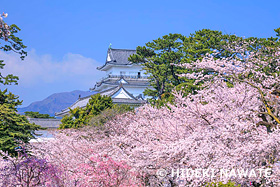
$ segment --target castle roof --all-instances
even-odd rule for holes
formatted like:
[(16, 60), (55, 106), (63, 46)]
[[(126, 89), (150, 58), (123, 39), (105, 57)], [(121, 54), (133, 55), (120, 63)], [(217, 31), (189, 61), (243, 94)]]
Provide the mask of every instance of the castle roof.
[(30, 123), (35, 123), (36, 125), (40, 125), (41, 127), (48, 128), (58, 128), (61, 123), (61, 120), (60, 119), (56, 119), (48, 118), (49, 119), (43, 118), (28, 118), (30, 117), (27, 118)]
[(127, 86), (128, 86), (138, 87), (136, 86), (144, 87), (142, 86), (147, 87), (149, 86), (149, 82), (147, 78), (147, 77), (136, 78), (138, 77), (136, 76), (123, 76), (125, 75), (116, 76), (112, 75), (107, 78), (102, 80), (101, 81), (96, 83), (95, 86), (90, 90), (95, 90), (102, 86), (103, 85), (110, 85), (108, 86), (119, 85), (121, 83)]
[(136, 54), (136, 50), (124, 49), (115, 49), (109, 48), (107, 52), (107, 56), (106, 61), (104, 65), (100, 67), (97, 67), (98, 70), (105, 70), (110, 66), (117, 66), (130, 65), (132, 64), (128, 59), (130, 55)]
[[(123, 86), (121, 82), (119, 85), (109, 89), (99, 92), (100, 95), (105, 96), (103, 95), (109, 96), (111, 97), (114, 104), (127, 104), (139, 106), (140, 105), (147, 103), (147, 101), (139, 98), (134, 97), (132, 94), (130, 94)], [(55, 114), (57, 116), (63, 116), (68, 114), (70, 110), (71, 109), (78, 108), (76, 107), (82, 108), (86, 107), (87, 104), (92, 95), (90, 95), (88, 96), (79, 98), (79, 99), (68, 108), (62, 110), (62, 111)], [(93, 94), (94, 95), (98, 93)]]

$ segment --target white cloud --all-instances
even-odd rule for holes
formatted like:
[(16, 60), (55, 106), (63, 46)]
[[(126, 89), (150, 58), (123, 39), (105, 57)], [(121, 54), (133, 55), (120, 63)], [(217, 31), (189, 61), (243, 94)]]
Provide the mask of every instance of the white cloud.
[(104, 74), (95, 68), (103, 64), (93, 59), (82, 56), (83, 55), (69, 53), (64, 56), (61, 61), (57, 61), (53, 59), (51, 55), (38, 55), (35, 50), (30, 50), (28, 54), (24, 61), (20, 61), (19, 55), (12, 53), (5, 53), (0, 50), (0, 59), (2, 59), (6, 65), (1, 72), (3, 75), (8, 74), (13, 74), (19, 77), (19, 85), (28, 88), (35, 87), (40, 87), (40, 85), (49, 84), (56, 84), (61, 83), (70, 84), (74, 82), (82, 85), (93, 86), (97, 80), (99, 80)]

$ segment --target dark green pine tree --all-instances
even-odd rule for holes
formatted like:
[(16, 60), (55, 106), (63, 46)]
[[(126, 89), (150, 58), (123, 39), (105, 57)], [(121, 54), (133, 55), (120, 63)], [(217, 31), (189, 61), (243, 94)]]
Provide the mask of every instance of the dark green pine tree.
[(175, 65), (180, 64), (183, 57), (184, 57), (183, 44), (185, 37), (180, 34), (169, 34), (157, 39), (147, 43), (146, 42), (146, 46), (137, 46), (137, 53), (129, 57), (129, 61), (143, 65), (144, 69), (149, 76), (150, 86), (153, 88), (147, 88), (144, 92), (144, 94), (150, 96), (155, 99), (149, 100), (156, 104), (160, 104), (162, 100), (168, 98), (174, 86), (179, 85), (181, 81), (178, 75), (180, 67)]
[(18, 96), (16, 96), (10, 92), (8, 93), (7, 94), (7, 89), (3, 91), (0, 90), (0, 150), (4, 151), (4, 152), (8, 151), (10, 154), (15, 155), (16, 153), (15, 148), (19, 145), (23, 143), (28, 143), (30, 139), (34, 138), (35, 132), (37, 130), (41, 129), (41, 127), (37, 125), (29, 123), (25, 116), (23, 116), (17, 113), (16, 107), (22, 103), (18, 100)]
[(138, 63), (144, 66), (144, 70), (150, 75), (149, 78), (151, 88), (145, 90), (144, 94), (152, 97), (151, 102), (159, 106), (163, 105), (164, 103), (172, 101), (173, 96), (172, 96), (171, 92), (175, 87), (178, 91), (184, 89), (185, 94), (193, 93), (200, 88), (196, 85), (193, 85), (194, 80), (189, 80), (184, 78), (178, 77), (179, 74), (186, 73), (192, 73), (191, 71), (176, 65), (193, 62), (200, 60), (208, 53), (213, 54), (214, 51), (220, 51), (214, 58), (223, 58), (232, 55), (225, 46), (229, 43), (237, 42), (243, 38), (232, 35), (224, 34), (221, 32), (207, 29), (203, 29), (192, 34), (188, 37), (178, 34), (170, 34), (149, 42), (144, 46), (138, 46), (137, 49), (136, 54), (130, 56), (129, 60), (134, 63)]
[[(244, 39), (235, 35), (225, 34), (221, 33), (223, 32), (207, 29), (203, 29), (191, 34), (184, 40), (183, 50), (184, 52), (184, 58), (182, 59), (182, 63), (190, 63), (195, 62), (204, 58), (206, 54), (211, 54), (217, 59), (227, 57), (234, 55), (228, 50), (228, 45), (234, 44), (235, 45)], [(175, 86), (177, 90), (183, 90), (186, 95), (190, 93), (195, 94), (196, 90), (200, 89), (199, 84), (195, 85), (193, 84), (195, 80), (191, 79), (181, 78), (181, 83)], [(182, 74), (193, 73), (193, 70), (185, 69), (181, 69), (179, 73)], [(209, 70), (204, 70), (205, 74), (209, 73)], [(200, 69), (195, 71), (201, 71)]]

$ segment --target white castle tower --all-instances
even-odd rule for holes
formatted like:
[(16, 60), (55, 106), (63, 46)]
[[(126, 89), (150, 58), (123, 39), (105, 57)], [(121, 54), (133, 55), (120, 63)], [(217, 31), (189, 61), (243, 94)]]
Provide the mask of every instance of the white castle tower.
[[(146, 99), (143, 94), (143, 92), (149, 85), (147, 75), (145, 75), (145, 72), (139, 64), (134, 64), (128, 61), (129, 56), (136, 53), (136, 50), (120, 49), (113, 49), (109, 47), (105, 64), (97, 69), (106, 72), (106, 77), (99, 82), (97, 82), (93, 88), (90, 88), (90, 90), (95, 91), (103, 95), (110, 96), (115, 104), (127, 104), (136, 107), (146, 103)], [(73, 104), (68, 108), (61, 111), (55, 114), (57, 116), (63, 116), (69, 114), (69, 108), (73, 109), (77, 107), (84, 108), (87, 104), (91, 96), (89, 96), (80, 98)]]

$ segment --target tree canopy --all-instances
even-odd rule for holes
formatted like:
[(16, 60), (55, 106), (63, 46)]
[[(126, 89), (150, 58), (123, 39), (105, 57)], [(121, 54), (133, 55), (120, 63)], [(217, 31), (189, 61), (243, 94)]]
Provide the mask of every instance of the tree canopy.
[(61, 129), (68, 128), (77, 128), (82, 127), (86, 125), (88, 125), (90, 119), (95, 116), (99, 114), (104, 110), (108, 108), (111, 108), (113, 105), (111, 97), (106, 96), (102, 96), (99, 94), (94, 94), (96, 95), (92, 95), (87, 104), (85, 108), (80, 108), (70, 109), (70, 113), (68, 116), (64, 116), (62, 120), (61, 121), (62, 123), (59, 128)]
[(102, 96), (99, 94), (94, 94), (96, 95), (92, 95), (87, 104), (85, 108), (80, 108), (70, 109), (70, 114), (66, 116), (65, 115), (61, 121), (62, 123), (59, 128), (61, 129), (72, 128), (78, 128), (83, 127), (88, 125), (95, 126), (101, 126), (105, 124), (107, 122), (115, 118), (116, 116), (132, 110), (134, 109), (128, 105), (121, 105), (113, 104), (112, 99), (111, 97), (107, 96)]
[[(9, 26), (8, 24), (3, 21), (3, 18), (5, 18), (9, 15), (7, 13), (3, 13), (0, 17), (0, 40), (2, 40), (2, 42), (0, 42), (0, 50), (2, 50), (6, 52), (11, 51), (19, 54), (21, 59), (23, 60), (27, 54), (26, 50), (25, 52), (24, 49), (27, 47), (23, 44), (22, 40), (15, 35), (17, 33), (21, 30), (20, 29), (17, 25), (13, 24)], [(17, 84), (18, 77), (14, 75), (10, 74), (9, 74), (5, 76), (0, 72), (0, 83), (6, 85), (7, 85), (12, 83)], [(0, 70), (4, 68), (5, 64), (4, 65), (4, 60), (0, 60)]]
[(143, 68), (149, 76), (150, 85), (154, 89), (147, 88), (144, 92), (144, 94), (152, 97), (162, 99), (164, 95), (170, 93), (174, 86), (180, 84), (181, 80), (180, 82), (178, 75), (180, 67), (175, 65), (179, 64), (184, 56), (183, 47), (183, 43), (185, 39), (184, 35), (178, 34), (169, 34), (157, 39), (150, 42), (146, 43), (146, 46), (138, 46), (136, 50), (137, 53), (129, 57), (129, 61), (136, 63), (140, 63), (145, 67)]
[(13, 94), (9, 93), (10, 94), (6, 94), (7, 90), (1, 91), (0, 89), (0, 97), (1, 101), (4, 97), (5, 101), (1, 103), (0, 104), (0, 150), (7, 151), (11, 154), (15, 155), (16, 153), (15, 148), (19, 145), (23, 143), (28, 143), (30, 139), (34, 138), (35, 132), (37, 130), (41, 129), (40, 126), (33, 124), (29, 123), (25, 116), (24, 116), (17, 114), (17, 111), (15, 107), (22, 103), (18, 100), (18, 97)]
[[(187, 36), (189, 37), (178, 34), (170, 34), (149, 42), (144, 46), (138, 46), (135, 55), (130, 56), (129, 60), (134, 63), (139, 63), (143, 65), (143, 68), (149, 76), (150, 86), (153, 88), (147, 88), (144, 93), (146, 95), (151, 97), (150, 101), (153, 104), (161, 105), (168, 101), (172, 101), (173, 96), (171, 95), (171, 91), (175, 88), (178, 90), (183, 90), (186, 94), (190, 93), (194, 93), (199, 89), (199, 85), (195, 84), (194, 85), (195, 79), (187, 79), (177, 75), (181, 74), (197, 72), (202, 70), (187, 69), (180, 66), (182, 64), (195, 62), (204, 58), (207, 54), (211, 54), (216, 59), (221, 59), (236, 56), (240, 56), (237, 51), (231, 50), (235, 47), (242, 47), (239, 45), (246, 41), (249, 45), (246, 47), (247, 53), (261, 50), (264, 47), (272, 50), (279, 46), (279, 38), (257, 38), (251, 37), (246, 39), (235, 35), (221, 33), (223, 32), (207, 29), (203, 29)], [(274, 30), (279, 37), (279, 28)], [(209, 70), (204, 70), (204, 74), (209, 74)]]

